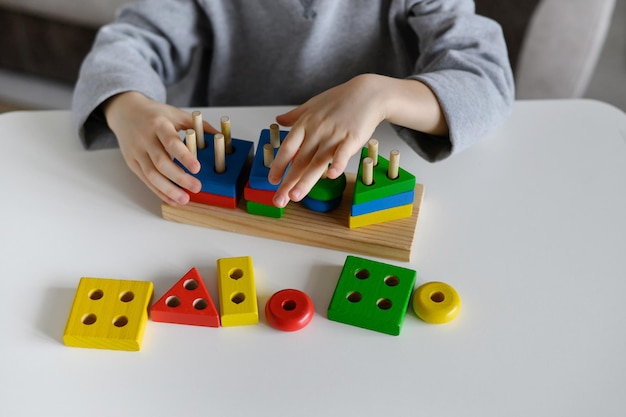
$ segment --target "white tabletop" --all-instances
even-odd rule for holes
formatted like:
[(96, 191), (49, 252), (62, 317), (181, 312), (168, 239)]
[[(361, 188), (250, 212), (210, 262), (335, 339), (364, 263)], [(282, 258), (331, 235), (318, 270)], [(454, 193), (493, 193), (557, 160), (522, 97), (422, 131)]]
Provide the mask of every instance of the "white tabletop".
[[(330, 321), (325, 313), (347, 253), (256, 238), (165, 221), (160, 216), (160, 201), (127, 169), (118, 150), (84, 151), (72, 131), (69, 112), (23, 112), (0, 115), (2, 213), (0, 231), (2, 297), (0, 305), (0, 416), (377, 416), (626, 416), (626, 114), (596, 101), (517, 102), (511, 120), (476, 146), (436, 165), (423, 162), (384, 125), (375, 134), (381, 141), (381, 155), (396, 147), (402, 151), (402, 163), (426, 188), (410, 264), (378, 259), (418, 271), (417, 284), (438, 280), (454, 285), (464, 302), (459, 318), (446, 325), (428, 325), (409, 312), (400, 336), (395, 337)], [(156, 299), (193, 266), (198, 268), (217, 303), (216, 259), (250, 255), (254, 260), (259, 305), (262, 309), (269, 296), (284, 287), (305, 290), (315, 302), (316, 314), (310, 325), (297, 333), (283, 333), (270, 327), (261, 313), (260, 325), (220, 329), (149, 322), (140, 353), (73, 348), (62, 345), (62, 334), (80, 276), (153, 281)], [(254, 140), (282, 108), (203, 109), (206, 119), (217, 125), (221, 115), (231, 116), (234, 137)]]

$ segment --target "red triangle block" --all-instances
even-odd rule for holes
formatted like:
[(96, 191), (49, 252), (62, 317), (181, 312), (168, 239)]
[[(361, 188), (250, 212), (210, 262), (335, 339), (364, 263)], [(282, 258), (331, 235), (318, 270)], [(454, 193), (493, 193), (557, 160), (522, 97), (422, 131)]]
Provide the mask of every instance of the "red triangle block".
[(191, 269), (152, 306), (150, 311), (152, 321), (212, 327), (220, 327), (220, 318), (218, 312), (200, 275), (195, 267)]

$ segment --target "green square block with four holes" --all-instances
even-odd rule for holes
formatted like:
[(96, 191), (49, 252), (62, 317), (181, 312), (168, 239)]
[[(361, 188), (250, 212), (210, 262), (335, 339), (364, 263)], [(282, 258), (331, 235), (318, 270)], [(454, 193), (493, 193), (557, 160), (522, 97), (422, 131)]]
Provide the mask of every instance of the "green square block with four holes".
[(370, 260), (349, 255), (346, 260), (328, 309), (328, 319), (347, 324), (392, 335), (399, 335), (407, 310), (416, 280), (416, 271), (409, 269)]

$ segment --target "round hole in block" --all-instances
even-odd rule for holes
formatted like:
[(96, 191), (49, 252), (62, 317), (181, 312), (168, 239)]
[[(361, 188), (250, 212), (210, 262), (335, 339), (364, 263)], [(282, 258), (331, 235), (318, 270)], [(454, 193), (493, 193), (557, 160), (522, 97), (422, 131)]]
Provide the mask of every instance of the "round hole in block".
[(91, 313), (90, 314), (86, 314), (82, 319), (82, 323), (86, 325), (90, 325), (94, 324), (97, 320), (97, 316), (95, 314)]
[(361, 280), (369, 278), (370, 274), (370, 272), (366, 269), (359, 269), (355, 274), (356, 278), (361, 279)]
[(382, 310), (388, 310), (392, 307), (392, 303), (391, 300), (384, 298), (382, 298), (377, 301), (377, 306)]
[(399, 283), (400, 282), (398, 277), (392, 275), (390, 276), (385, 277), (384, 281), (387, 286), (393, 287), (398, 285)]
[(125, 303), (132, 301), (134, 298), (134, 293), (131, 291), (126, 291), (120, 294), (120, 301), (124, 302)]
[(435, 302), (436, 303), (440, 303), (444, 301), (445, 300), (445, 296), (443, 292), (439, 291), (435, 291), (437, 292), (433, 292), (430, 296), (431, 301)]
[(184, 282), (183, 285), (186, 290), (192, 291), (198, 288), (199, 284), (198, 283), (195, 279), (189, 279)]
[(244, 294), (240, 292), (233, 294), (231, 297), (231, 301), (236, 304), (238, 304), (242, 303), (245, 299), (245, 294)]
[(290, 299), (288, 299), (283, 302), (281, 306), (285, 311), (291, 311), (295, 310), (297, 305), (295, 301)]
[(175, 308), (181, 305), (181, 299), (176, 296), (169, 296), (166, 300), (166, 304), (168, 307)]
[(347, 300), (354, 303), (359, 302), (361, 301), (362, 297), (361, 293), (357, 291), (352, 291), (354, 292), (350, 292), (347, 296)]
[(125, 316), (116, 316), (113, 321), (113, 325), (120, 328), (126, 326), (128, 323), (128, 318)]
[(232, 270), (231, 270), (229, 274), (229, 277), (232, 279), (237, 280), (243, 277), (244, 273), (243, 270), (239, 269), (240, 268), (236, 268)]
[(94, 289), (96, 290), (92, 290), (89, 294), (89, 298), (92, 300), (99, 300), (104, 297), (104, 292), (100, 289)]
[(202, 310), (206, 309), (209, 305), (208, 301), (204, 299), (200, 298), (198, 299), (196, 299), (193, 303), (194, 308), (197, 310)]

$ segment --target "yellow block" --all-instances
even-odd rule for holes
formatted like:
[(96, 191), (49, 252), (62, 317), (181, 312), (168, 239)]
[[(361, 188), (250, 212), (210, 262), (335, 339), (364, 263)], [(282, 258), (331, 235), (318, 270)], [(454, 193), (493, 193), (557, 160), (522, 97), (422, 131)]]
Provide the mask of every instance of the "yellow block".
[(378, 211), (356, 216), (349, 216), (349, 227), (354, 228), (396, 220), (412, 216), (413, 204), (404, 205)]
[(140, 350), (143, 337), (148, 317), (148, 308), (153, 292), (153, 283), (144, 281), (132, 281), (101, 278), (82, 277), (79, 283), (63, 336), (64, 344), (68, 346), (90, 348), (136, 351)]
[(218, 276), (218, 285), (220, 301), (221, 326), (230, 326), (258, 324), (258, 309), (253, 266), (251, 257), (219, 258), (217, 262)]

